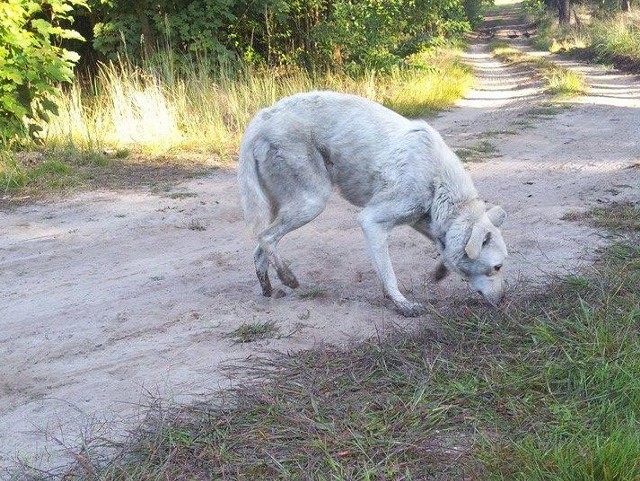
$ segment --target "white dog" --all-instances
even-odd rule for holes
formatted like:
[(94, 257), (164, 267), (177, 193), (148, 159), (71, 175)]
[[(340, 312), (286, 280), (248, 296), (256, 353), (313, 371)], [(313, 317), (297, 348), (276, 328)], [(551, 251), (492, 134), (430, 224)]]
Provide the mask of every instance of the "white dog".
[(435, 242), (443, 257), (434, 277), (439, 280), (451, 269), (457, 272), (495, 306), (505, 294), (501, 268), (508, 251), (498, 228), (506, 216), (502, 208), (495, 206), (487, 210), (462, 164), (436, 131), (423, 121), (409, 120), (375, 102), (357, 96), (322, 91), (293, 95), (258, 113), (249, 125), (241, 144), (238, 173), (243, 208), (247, 221), (253, 225), (259, 241), (254, 253), (256, 271), (265, 297), (273, 295), (267, 269), (271, 263), (284, 284), (292, 288), (298, 287), (298, 281), (275, 249), (284, 235), (308, 223), (323, 211), (334, 184), (348, 202), (363, 208), (358, 217), (385, 292), (404, 316), (416, 316), (422, 311), (422, 306), (407, 300), (399, 290), (388, 252), (388, 236), (395, 225), (408, 224)]

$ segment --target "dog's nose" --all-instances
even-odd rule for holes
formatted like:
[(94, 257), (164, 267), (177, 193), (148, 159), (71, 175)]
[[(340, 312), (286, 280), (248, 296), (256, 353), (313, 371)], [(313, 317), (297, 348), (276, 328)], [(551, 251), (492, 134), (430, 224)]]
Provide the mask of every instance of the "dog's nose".
[(504, 298), (504, 291), (496, 294), (487, 294), (480, 291), (478, 291), (493, 307), (497, 307), (501, 303)]

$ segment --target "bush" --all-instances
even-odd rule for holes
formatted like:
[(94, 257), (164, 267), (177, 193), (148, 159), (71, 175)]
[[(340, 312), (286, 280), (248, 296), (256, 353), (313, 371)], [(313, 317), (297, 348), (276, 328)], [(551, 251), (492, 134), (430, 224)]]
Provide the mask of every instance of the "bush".
[(168, 47), (175, 51), (204, 53), (221, 61), (235, 56), (255, 65), (286, 66), (301, 66), (309, 69), (330, 67), (339, 70), (387, 69), (400, 63), (404, 47), (413, 43), (429, 44), (435, 38), (459, 35), (470, 29), (479, 18), (481, 6), (489, 0), (258, 0), (250, 2), (239, 0), (140, 0), (134, 3), (127, 0), (91, 0), (93, 15), (93, 46), (105, 58), (114, 59), (125, 52), (131, 60)]
[(62, 39), (82, 39), (76, 32), (64, 27), (72, 21), (71, 14), (74, 6), (85, 6), (85, 0), (47, 0), (46, 2), (34, 0), (6, 0), (0, 4), (0, 141), (4, 144), (8, 144), (17, 137), (21, 138), (27, 135), (34, 136), (40, 129), (39, 122), (48, 121), (50, 113), (58, 113), (54, 99), (55, 85), (61, 82), (69, 82), (73, 77), (73, 66), (78, 59), (78, 55), (59, 46), (55, 42)]

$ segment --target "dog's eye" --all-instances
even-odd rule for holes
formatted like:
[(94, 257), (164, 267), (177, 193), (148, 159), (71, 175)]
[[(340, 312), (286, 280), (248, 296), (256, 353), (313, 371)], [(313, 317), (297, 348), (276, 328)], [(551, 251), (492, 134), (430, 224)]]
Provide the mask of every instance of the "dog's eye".
[(491, 237), (491, 233), (489, 231), (486, 236), (484, 240), (483, 241), (482, 246), (484, 246), (490, 241)]
[(494, 270), (497, 272), (500, 271), (501, 267), (502, 269), (502, 264), (497, 264), (499, 265), (494, 266)]

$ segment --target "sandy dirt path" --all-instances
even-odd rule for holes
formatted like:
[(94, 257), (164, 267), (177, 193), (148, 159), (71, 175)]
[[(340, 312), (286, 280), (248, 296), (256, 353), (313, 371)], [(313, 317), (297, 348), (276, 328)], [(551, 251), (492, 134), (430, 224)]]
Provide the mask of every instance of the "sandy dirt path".
[[(234, 171), (229, 170), (183, 183), (161, 194), (143, 190), (90, 192), (63, 201), (38, 203), (0, 212), (0, 441), (0, 466), (8, 466), (19, 456), (49, 465), (61, 462), (61, 443), (73, 447), (83, 438), (129, 427), (150, 393), (181, 401), (233, 384), (219, 367), (231, 360), (246, 359), (270, 350), (287, 351), (308, 348), (323, 342), (342, 342), (433, 321), (429, 316), (408, 320), (396, 314), (384, 300), (355, 217), (358, 210), (335, 196), (319, 219), (283, 239), (281, 248), (301, 282), (301, 288), (281, 299), (260, 298), (252, 263), (253, 241), (241, 217)], [(640, 202), (640, 83), (637, 78), (592, 66), (582, 67), (592, 88), (587, 96), (552, 107), (529, 72), (504, 66), (490, 57), (486, 44), (476, 43), (467, 55), (479, 78), (475, 89), (455, 108), (430, 121), (453, 147), (478, 152), (477, 161), (467, 164), (480, 192), (487, 201), (501, 204), (510, 215), (503, 230), (511, 255), (504, 269), (514, 297), (524, 283), (542, 282), (550, 275), (565, 274), (592, 260), (605, 239), (590, 227), (562, 219), (564, 214), (615, 201)], [(452, 303), (479, 302), (462, 281), (452, 276), (436, 287), (428, 279), (436, 263), (436, 249), (409, 228), (399, 228), (392, 237), (392, 257), (402, 288), (411, 297), (443, 310)], [(280, 336), (267, 340), (239, 345), (225, 336), (245, 322), (274, 321)]]

